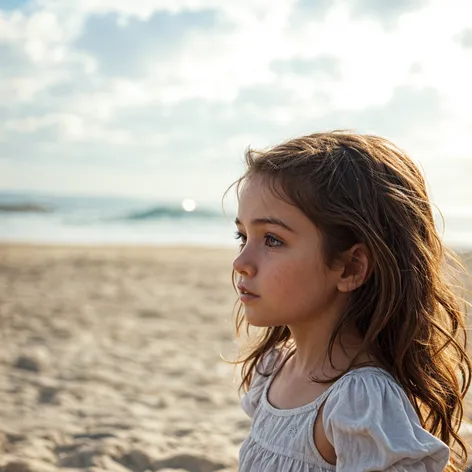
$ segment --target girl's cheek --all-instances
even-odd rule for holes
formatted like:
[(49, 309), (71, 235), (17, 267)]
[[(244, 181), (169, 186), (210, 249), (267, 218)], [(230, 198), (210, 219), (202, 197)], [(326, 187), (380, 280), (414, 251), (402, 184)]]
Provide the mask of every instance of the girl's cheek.
[(296, 273), (290, 265), (282, 267), (279, 267), (273, 270), (272, 274), (272, 278), (274, 285), (276, 285), (281, 294), (283, 293), (288, 294), (293, 292), (293, 286), (297, 286), (299, 283), (298, 277)]

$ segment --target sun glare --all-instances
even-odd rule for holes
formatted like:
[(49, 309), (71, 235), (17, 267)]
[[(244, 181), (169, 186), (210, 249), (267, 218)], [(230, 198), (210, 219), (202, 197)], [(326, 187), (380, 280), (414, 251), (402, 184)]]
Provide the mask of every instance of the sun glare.
[(195, 210), (196, 208), (196, 202), (192, 199), (184, 199), (182, 202), (182, 206), (183, 210), (187, 212), (191, 212)]

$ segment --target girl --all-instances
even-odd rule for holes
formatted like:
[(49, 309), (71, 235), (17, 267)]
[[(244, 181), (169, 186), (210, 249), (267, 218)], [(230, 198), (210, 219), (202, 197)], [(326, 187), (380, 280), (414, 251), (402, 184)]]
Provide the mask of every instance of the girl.
[(451, 290), (451, 280), (444, 271), (458, 260), (444, 248), (437, 233), (423, 177), (413, 162), (399, 149), (383, 138), (332, 131), (298, 138), (262, 152), (246, 151), (247, 172), (236, 183), (238, 197), (237, 236), (241, 241), (240, 252), (234, 262), (234, 280), (242, 303), (236, 317), (237, 335), (244, 323), (261, 328), (247, 355), (235, 363), (242, 363), (243, 410), (252, 418), (251, 432), (241, 446), (239, 472), (390, 471), (426, 472), (458, 471), (467, 458), (466, 446), (458, 433), (463, 413), (463, 400), (470, 383), (471, 362), (467, 354), (464, 318), (459, 300)]

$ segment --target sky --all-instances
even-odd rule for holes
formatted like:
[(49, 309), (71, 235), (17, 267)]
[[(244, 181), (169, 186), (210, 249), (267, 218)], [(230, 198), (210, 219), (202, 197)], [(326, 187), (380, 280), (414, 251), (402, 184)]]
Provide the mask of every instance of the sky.
[(333, 129), (346, 129), (383, 135), (405, 149), (423, 168), (434, 195), (443, 202), (472, 206), (472, 191), (465, 176), (472, 177), (472, 91), (472, 2), (468, 0), (281, 0), (242, 0), (225, 2), (217, 0), (0, 0), (0, 190), (35, 190), (52, 193), (152, 196), (156, 198), (217, 200), (242, 171), (244, 149), (266, 147), (303, 134)]

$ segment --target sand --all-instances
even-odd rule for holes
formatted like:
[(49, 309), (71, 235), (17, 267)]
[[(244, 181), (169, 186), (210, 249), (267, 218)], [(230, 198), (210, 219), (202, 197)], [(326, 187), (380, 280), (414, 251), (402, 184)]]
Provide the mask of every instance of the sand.
[(1, 319), (0, 382), (0, 464), (10, 471), (80, 468), (135, 471), (175, 469), (206, 472), (236, 470), (238, 448), (251, 424), (240, 409), (233, 367), (220, 359), (220, 354), (233, 359), (237, 349), (232, 332), (231, 313), (235, 298), (231, 286), (231, 266), (232, 250), (26, 247), (0, 246), (0, 315)]
[(234, 368), (220, 359), (220, 354), (233, 360), (238, 347), (233, 334), (232, 312), (235, 296), (231, 284), (232, 249), (19, 246), (1, 245), (0, 253), (0, 471), (15, 472), (67, 470), (156, 471), (223, 472), (236, 471), (238, 450), (250, 427), (250, 421), (240, 408)]

